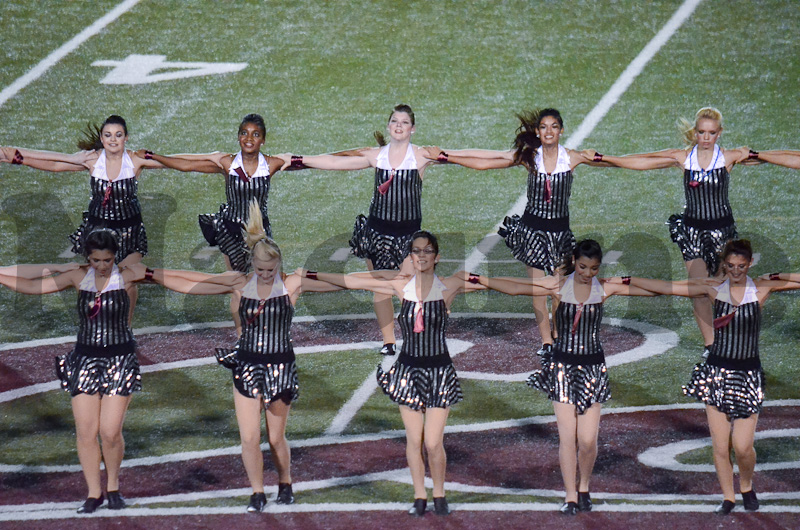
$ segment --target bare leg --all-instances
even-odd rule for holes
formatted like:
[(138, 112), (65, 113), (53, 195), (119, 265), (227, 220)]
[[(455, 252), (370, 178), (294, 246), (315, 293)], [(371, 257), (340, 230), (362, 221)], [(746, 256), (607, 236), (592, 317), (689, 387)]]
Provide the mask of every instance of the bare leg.
[(263, 476), (263, 455), (260, 448), (261, 434), (261, 411), (263, 407), (261, 400), (243, 396), (234, 387), (234, 403), (242, 447), (242, 458), (246, 473), (254, 493), (264, 493)]
[[(706, 297), (693, 298), (694, 314), (695, 318), (704, 340), (704, 345), (708, 346), (712, 344), (714, 340), (713, 315), (713, 307), (711, 301)], [(690, 261), (685, 262), (689, 278), (705, 278), (709, 277), (705, 262), (700, 259), (695, 259)]]
[(758, 413), (747, 418), (734, 419), (732, 429), (732, 443), (739, 471), (739, 481), (740, 491), (747, 492), (751, 491), (753, 487), (752, 481), (756, 462), (756, 452), (754, 448), (754, 439), (756, 427), (758, 419)]
[[(733, 467), (730, 458), (730, 450), (731, 424), (726, 415), (714, 407), (707, 405), (706, 410), (712, 442), (713, 455), (714, 463), (718, 479), (724, 496), (724, 500), (735, 501), (733, 482)], [(752, 472), (749, 478), (752, 479)]]
[(578, 420), (575, 406), (554, 401), (553, 406), (556, 417), (559, 436), (559, 460), (561, 472), (566, 494), (565, 502), (577, 502), (576, 476), (577, 472), (577, 432)]
[(291, 458), (289, 445), (285, 435), (286, 427), (291, 406), (279, 399), (270, 403), (266, 411), (266, 418), (267, 430), (272, 460), (278, 473), (279, 483), (292, 484), (290, 468)]
[(99, 498), (102, 494), (100, 474), (101, 451), (98, 438), (100, 422), (100, 395), (78, 394), (72, 398), (71, 403), (76, 426), (77, 451), (82, 470), (88, 489), (87, 497), (94, 498)]
[(425, 414), (424, 437), (424, 442), (428, 457), (428, 462), (433, 483), (433, 497), (445, 497), (445, 492), (444, 488), (446, 468), (446, 454), (443, 444), (443, 435), (449, 411), (449, 408), (428, 408)]
[(578, 460), (579, 479), (578, 492), (589, 492), (589, 483), (597, 455), (597, 444), (602, 404), (595, 403), (581, 415), (577, 415), (577, 430)]
[(100, 417), (99, 432), (102, 445), (102, 454), (107, 474), (107, 491), (119, 491), (119, 478), (121, 463), (123, 459), (125, 446), (122, 430), (126, 412), (132, 396), (105, 395), (100, 400)]
[(420, 411), (416, 411), (408, 407), (402, 405), (399, 407), (406, 433), (406, 454), (409, 467), (411, 473), (415, 499), (427, 499), (427, 492), (424, 485), (425, 467), (422, 451), (423, 434), (425, 421), (424, 414)]
[[(532, 299), (533, 308), (539, 331), (542, 338), (542, 344), (553, 343), (549, 313), (547, 307), (547, 296), (534, 296)], [(545, 276), (545, 271), (531, 267), (527, 267), (527, 273), (530, 278), (540, 278)]]
[[(373, 298), (374, 308), (378, 323), (383, 339), (384, 344), (393, 344), (397, 342), (394, 334), (394, 309), (391, 295), (381, 294), (376, 293)], [(368, 270), (375, 270), (372, 261), (368, 259), (366, 262)]]

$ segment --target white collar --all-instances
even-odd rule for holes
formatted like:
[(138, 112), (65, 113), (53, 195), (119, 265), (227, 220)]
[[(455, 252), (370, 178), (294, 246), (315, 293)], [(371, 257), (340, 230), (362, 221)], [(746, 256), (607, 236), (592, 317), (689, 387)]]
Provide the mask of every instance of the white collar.
[[(269, 166), (265, 157), (260, 153), (258, 153), (258, 166), (256, 172), (252, 175), (245, 175), (249, 178), (270, 177)], [(242, 152), (239, 151), (230, 166), (229, 171), (229, 175), (234, 176), (238, 176), (238, 174), (235, 170), (240, 167), (244, 172)]]
[[(258, 294), (258, 280), (257, 276), (254, 272), (251, 278), (242, 290), (242, 297), (257, 300), (261, 300)], [(280, 297), (288, 294), (288, 292), (279, 272), (274, 278), (271, 290), (269, 294), (265, 300)]]
[[(135, 178), (135, 167), (132, 160), (126, 151), (123, 152), (120, 172), (115, 181), (120, 180)], [(91, 173), (92, 177), (102, 180), (110, 181), (106, 170), (107, 163), (105, 150), (103, 149), (94, 165), (93, 169)]]
[[(116, 264), (113, 267), (109, 280), (101, 292), (103, 293), (115, 290), (125, 289), (124, 280)], [(89, 269), (79, 285), (79, 291), (97, 292), (95, 273), (95, 269), (89, 267)]]
[(393, 168), (389, 162), (389, 145), (384, 146), (381, 148), (377, 157), (376, 166), (377, 168), (385, 170), (411, 170), (418, 169), (414, 153), (412, 144), (409, 143), (405, 156), (402, 162), (399, 166)]
[[(559, 144), (558, 147), (558, 155), (555, 169), (551, 174), (563, 173), (571, 170), (571, 167), (569, 154), (565, 147)], [(534, 160), (534, 164), (539, 174), (547, 174), (545, 170), (545, 166), (543, 158), (543, 146), (540, 146), (537, 150), (536, 155)]]
[[(577, 305), (581, 303), (577, 301), (574, 291), (574, 280), (575, 272), (574, 272), (568, 276), (560, 290), (561, 301), (564, 302)], [(605, 297), (605, 293), (602, 283), (595, 277), (593, 277), (589, 296), (583, 304), (588, 305), (602, 303)]]
[(708, 172), (726, 166), (725, 162), (725, 158), (719, 146), (715, 144), (709, 167), (704, 169), (700, 166), (697, 153), (698, 149), (697, 145), (694, 146), (690, 153), (686, 158), (684, 168), (690, 170)]
[[(440, 280), (438, 276), (434, 275), (433, 283), (428, 294), (422, 302), (426, 302), (444, 299), (443, 293), (447, 288), (444, 283)], [(420, 302), (417, 296), (416, 283), (416, 274), (405, 286), (403, 289), (403, 299), (415, 302)]]
[[(740, 303), (738, 304), (739, 306), (758, 301), (757, 293), (757, 289), (753, 280), (749, 277), (746, 277), (746, 283), (745, 292)], [(717, 293), (715, 299), (730, 305), (734, 305), (731, 298), (730, 289), (730, 280), (726, 279), (723, 283), (715, 287)]]

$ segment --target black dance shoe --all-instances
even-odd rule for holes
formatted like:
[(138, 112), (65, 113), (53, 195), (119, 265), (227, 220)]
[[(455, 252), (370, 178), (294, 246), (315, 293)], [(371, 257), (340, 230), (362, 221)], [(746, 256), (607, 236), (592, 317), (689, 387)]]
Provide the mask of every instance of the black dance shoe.
[(275, 501), (279, 504), (283, 504), (288, 505), (294, 503), (294, 498), (292, 489), (292, 485), (287, 483), (279, 483), (278, 493)]
[(254, 493), (251, 495), (249, 503), (247, 507), (247, 512), (254, 513), (262, 512), (267, 503), (266, 494), (262, 492), (260, 493)]
[(579, 507), (577, 503), (572, 501), (568, 502), (565, 502), (558, 511), (563, 515), (567, 515), (572, 516), (576, 515), (579, 511)]
[(714, 513), (718, 515), (726, 515), (730, 514), (733, 510), (736, 502), (725, 500), (716, 508)]
[(759, 509), (759, 502), (757, 498), (755, 490), (751, 488), (751, 491), (747, 492), (741, 492), (743, 503), (745, 510), (750, 511), (755, 511)]
[(395, 355), (395, 343), (387, 343), (383, 345), (383, 346), (379, 351), (380, 354), (386, 356), (391, 356)]
[(427, 499), (415, 499), (413, 506), (409, 509), (408, 514), (411, 516), (421, 517), (425, 514), (427, 503)]
[(103, 504), (104, 500), (104, 496), (101, 494), (100, 498), (93, 498), (91, 497), (87, 498), (83, 505), (77, 510), (77, 513), (82, 514), (89, 514), (95, 512), (97, 508)]
[(578, 500), (577, 504), (578, 506), (578, 510), (582, 512), (588, 512), (592, 510), (593, 505), (590, 496), (589, 492), (578, 492)]
[(107, 491), (108, 509), (115, 510), (120, 510), (126, 508), (127, 504), (126, 504), (125, 500), (118, 491)]
[(446, 497), (433, 497), (434, 505), (434, 512), (436, 515), (445, 516), (451, 513)]
[(553, 346), (551, 343), (542, 344), (541, 348), (535, 354), (544, 360), (548, 359), (552, 356), (552, 352)]

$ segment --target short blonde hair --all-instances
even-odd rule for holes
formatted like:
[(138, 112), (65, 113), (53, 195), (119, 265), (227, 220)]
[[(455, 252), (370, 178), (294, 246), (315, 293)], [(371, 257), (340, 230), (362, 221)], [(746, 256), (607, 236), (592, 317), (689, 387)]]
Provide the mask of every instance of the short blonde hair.
[(682, 118), (679, 119), (678, 126), (681, 132), (682, 139), (687, 146), (687, 148), (692, 148), (697, 144), (696, 135), (695, 133), (697, 122), (702, 119), (710, 119), (718, 122), (721, 128), (723, 124), (723, 118), (721, 112), (717, 109), (713, 107), (702, 107), (696, 114), (694, 123)]

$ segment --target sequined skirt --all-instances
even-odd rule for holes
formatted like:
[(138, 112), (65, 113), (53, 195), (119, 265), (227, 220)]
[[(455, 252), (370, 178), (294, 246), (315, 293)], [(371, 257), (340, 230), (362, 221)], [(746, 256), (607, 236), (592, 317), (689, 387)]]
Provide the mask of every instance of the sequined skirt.
[(370, 260), (375, 270), (398, 270), (408, 255), (413, 232), (403, 235), (394, 235), (378, 231), (369, 225), (367, 216), (360, 215), (356, 218), (352, 236), (349, 242), (353, 254), (357, 257)]
[(595, 403), (603, 403), (611, 399), (607, 369), (605, 363), (585, 365), (568, 364), (551, 360), (543, 360), (542, 369), (534, 371), (528, 378), (527, 384), (533, 388), (543, 391), (551, 401), (574, 405), (578, 413), (582, 414)]
[(687, 225), (683, 215), (675, 214), (670, 217), (667, 223), (672, 241), (677, 244), (685, 262), (697, 259), (702, 259), (706, 265), (709, 275), (714, 276), (717, 272), (720, 262), (720, 254), (727, 241), (738, 238), (735, 223), (722, 228), (706, 230)]
[[(220, 212), (216, 214), (202, 214), (198, 216), (199, 225), (204, 237), (211, 246), (218, 246), (221, 252), (228, 257), (234, 271), (247, 272), (250, 268), (250, 256), (242, 232), (244, 226), (237, 221), (228, 219), (221, 214), (227, 206), (223, 204), (220, 208)], [(272, 236), (269, 220), (265, 219), (265, 231), (270, 238)]]
[(746, 418), (761, 411), (764, 395), (764, 374), (761, 368), (750, 370), (742, 370), (728, 369), (704, 363), (696, 364), (689, 383), (682, 387), (684, 394), (708, 405), (713, 406), (732, 419), (739, 418)]
[(97, 229), (107, 228), (115, 232), (118, 245), (118, 249), (115, 258), (117, 264), (130, 254), (137, 252), (145, 256), (148, 250), (147, 234), (140, 216), (128, 223), (124, 222), (106, 222), (96, 217), (90, 216), (88, 212), (84, 212), (82, 224), (68, 237), (73, 244), (72, 253), (84, 255), (84, 240), (91, 232)]
[(73, 396), (80, 394), (94, 394), (127, 396), (142, 389), (139, 363), (135, 353), (131, 353), (109, 357), (92, 357), (81, 355), (73, 351), (68, 354), (56, 357), (56, 375), (61, 382), (61, 387)]
[(410, 367), (397, 361), (385, 373), (379, 364), (376, 373), (378, 384), (387, 395), (395, 402), (415, 410), (423, 410), (427, 408), (444, 408), (452, 406), (463, 399), (463, 395), (457, 375), (452, 363), (441, 367), (429, 368)]
[(231, 370), (235, 387), (241, 395), (256, 399), (261, 399), (267, 404), (287, 394), (291, 397), (291, 401), (297, 400), (299, 396), (299, 386), (296, 365), (295, 361), (270, 364), (244, 362), (237, 357), (237, 350), (217, 348), (215, 353), (218, 363)]
[(565, 256), (570, 255), (576, 244), (575, 238), (571, 230), (547, 231), (536, 229), (522, 222), (519, 214), (504, 218), (502, 227), (498, 230), (498, 234), (502, 237), (516, 259), (528, 266), (545, 271), (550, 275), (560, 265)]

